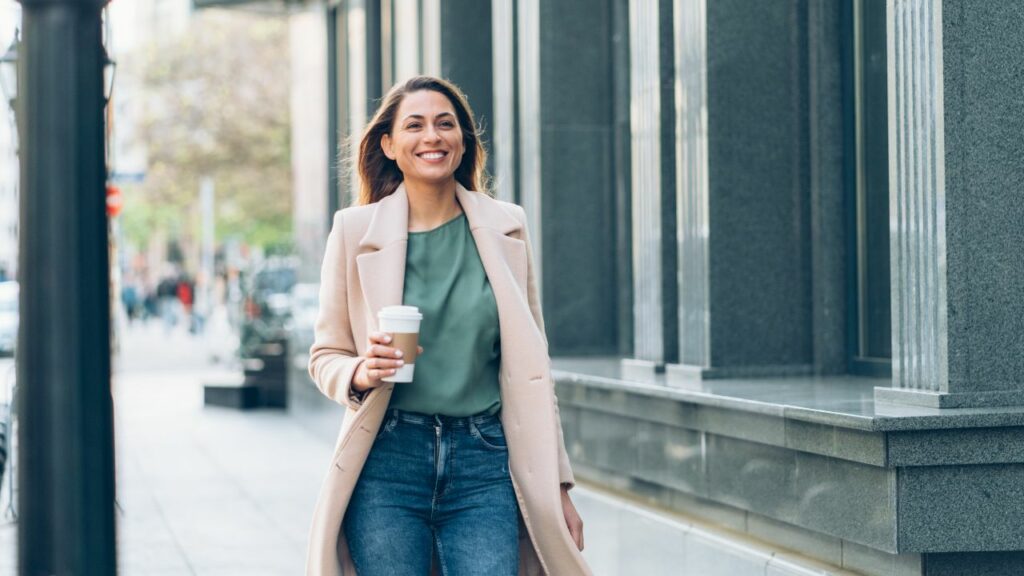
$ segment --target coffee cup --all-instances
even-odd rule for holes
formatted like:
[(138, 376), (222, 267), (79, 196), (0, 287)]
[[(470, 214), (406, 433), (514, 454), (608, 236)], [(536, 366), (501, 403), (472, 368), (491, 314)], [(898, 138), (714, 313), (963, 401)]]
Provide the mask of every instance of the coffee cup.
[(413, 382), (414, 366), (418, 350), (418, 336), (422, 315), (416, 306), (388, 306), (381, 309), (378, 314), (379, 329), (391, 336), (390, 346), (401, 350), (404, 364), (396, 369), (395, 374), (382, 378), (384, 382), (404, 383)]

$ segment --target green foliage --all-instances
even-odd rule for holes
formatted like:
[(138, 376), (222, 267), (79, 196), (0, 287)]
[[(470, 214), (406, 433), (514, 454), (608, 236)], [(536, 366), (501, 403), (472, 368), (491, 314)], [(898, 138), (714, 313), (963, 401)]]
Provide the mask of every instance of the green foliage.
[(238, 237), (250, 244), (268, 247), (290, 245), (292, 232), (289, 94), (290, 75), (287, 20), (235, 11), (198, 10), (187, 33), (173, 41), (155, 42), (125, 62), (126, 72), (139, 82), (145, 105), (140, 131), (148, 157), (147, 177), (142, 184), (124, 186), (125, 205), (123, 223), (126, 237), (141, 247), (154, 230), (163, 229), (171, 236), (198, 236), (199, 216), (198, 193), (201, 177), (211, 176), (215, 183), (217, 238)]

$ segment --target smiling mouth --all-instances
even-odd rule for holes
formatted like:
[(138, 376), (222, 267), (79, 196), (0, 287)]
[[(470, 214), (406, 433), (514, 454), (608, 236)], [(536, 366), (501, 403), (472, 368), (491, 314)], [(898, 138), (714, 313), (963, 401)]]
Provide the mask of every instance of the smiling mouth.
[(445, 157), (449, 153), (441, 151), (433, 151), (429, 152), (425, 152), (417, 154), (417, 156), (423, 159), (428, 160), (437, 160)]

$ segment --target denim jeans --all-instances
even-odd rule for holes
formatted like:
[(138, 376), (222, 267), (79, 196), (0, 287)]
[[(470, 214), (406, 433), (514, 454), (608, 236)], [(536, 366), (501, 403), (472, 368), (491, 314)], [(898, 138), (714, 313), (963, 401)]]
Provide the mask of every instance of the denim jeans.
[(442, 576), (517, 576), (518, 570), (519, 514), (508, 468), (508, 452), (499, 416), (482, 414), (464, 418), (426, 415), (392, 409), (387, 413), (357, 483), (345, 515), (343, 528), (358, 576), (428, 576), (433, 554)]

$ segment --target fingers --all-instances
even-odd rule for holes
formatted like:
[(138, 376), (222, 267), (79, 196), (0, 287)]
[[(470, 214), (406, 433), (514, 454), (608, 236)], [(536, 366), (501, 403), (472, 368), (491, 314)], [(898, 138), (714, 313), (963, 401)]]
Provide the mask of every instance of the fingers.
[(381, 379), (395, 374), (398, 368), (404, 365), (401, 350), (385, 345), (391, 342), (391, 336), (384, 332), (372, 332), (369, 336), (370, 343), (365, 354), (366, 359), (363, 365), (368, 387), (375, 387), (382, 384)]
[[(364, 384), (360, 375), (359, 380), (361, 387), (376, 387), (382, 384), (381, 379), (394, 375), (398, 369), (405, 364), (401, 350), (387, 345), (391, 343), (392, 338), (387, 332), (371, 332), (368, 338), (370, 343), (364, 355), (366, 359), (360, 368), (360, 372), (365, 375), (366, 380)], [(423, 346), (417, 346), (418, 354), (422, 354)]]
[(373, 344), (367, 349), (366, 356), (368, 358), (373, 358), (375, 357), (383, 359), (401, 359), (402, 355), (401, 351), (395, 348), (377, 344)]
[(400, 358), (396, 359), (392, 359), (388, 357), (380, 356), (369, 356), (366, 361), (367, 369), (370, 370), (375, 370), (393, 373), (397, 369), (404, 365), (404, 361)]
[[(371, 344), (371, 349), (373, 344), (378, 344), (385, 345), (390, 344), (391, 340), (391, 336), (385, 332), (372, 332), (369, 336), (369, 340)], [(422, 346), (417, 346), (418, 352), (420, 354), (422, 354), (424, 350)]]

